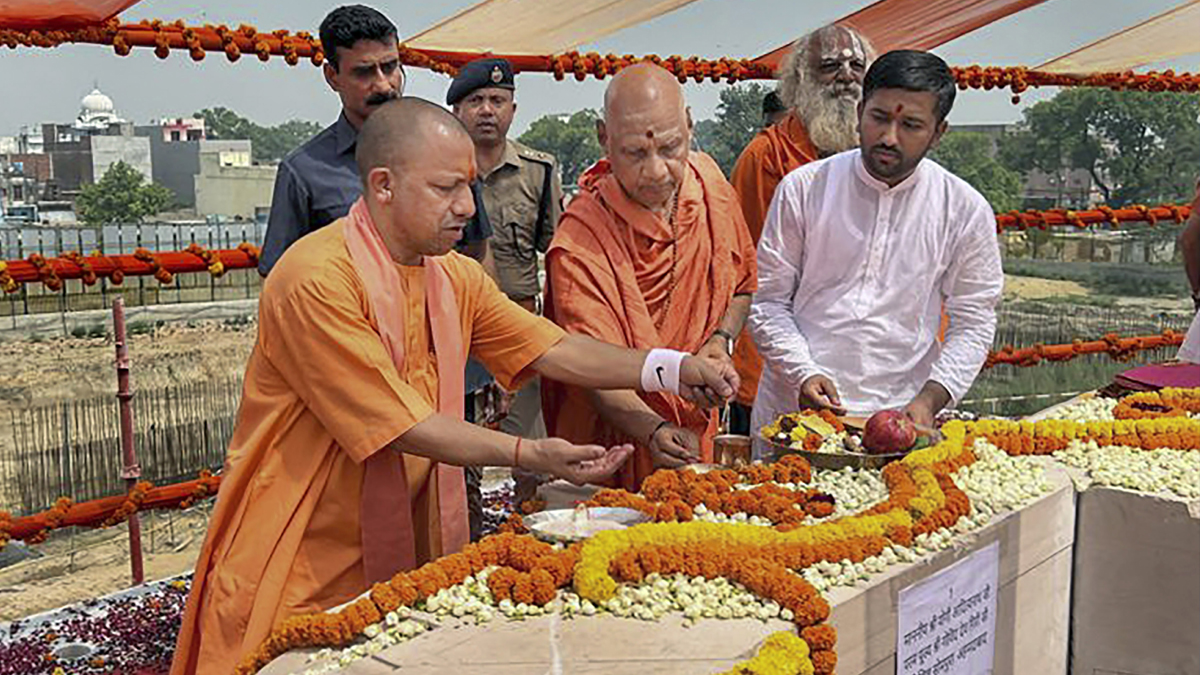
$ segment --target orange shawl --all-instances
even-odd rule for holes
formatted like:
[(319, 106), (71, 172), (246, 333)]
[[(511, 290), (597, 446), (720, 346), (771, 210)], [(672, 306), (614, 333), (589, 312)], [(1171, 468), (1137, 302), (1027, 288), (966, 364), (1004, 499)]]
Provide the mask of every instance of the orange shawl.
[[(401, 454), (385, 448), (368, 459), (364, 470), (361, 519), (364, 573), (368, 583), (383, 582), (402, 569), (414, 569), (417, 564), (412, 502)], [(351, 257), (363, 281), (367, 297), (377, 318), (381, 338), (399, 371), (403, 373), (404, 353), (404, 306), (399, 275), (394, 262), (381, 239), (364, 200), (360, 198), (352, 207), (345, 224), (344, 236)], [(435, 259), (426, 257), (422, 262), (426, 272), (426, 306), (438, 368), (438, 412), (463, 420), (465, 359), (457, 303), (447, 275)], [(467, 543), (469, 536), (463, 468), (435, 462), (441, 542), (444, 555), (457, 552)]]

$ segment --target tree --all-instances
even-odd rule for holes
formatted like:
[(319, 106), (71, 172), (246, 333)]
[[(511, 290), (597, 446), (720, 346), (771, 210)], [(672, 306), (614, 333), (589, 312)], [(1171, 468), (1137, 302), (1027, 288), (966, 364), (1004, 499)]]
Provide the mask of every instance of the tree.
[(257, 162), (271, 162), (278, 161), (321, 130), (321, 126), (315, 122), (294, 119), (272, 127), (264, 127), (223, 107), (200, 110), (194, 116), (205, 120), (206, 129), (209, 135), (216, 139), (233, 140), (250, 140), (252, 144), (252, 159)]
[(1021, 177), (1020, 173), (1004, 166), (994, 156), (993, 141), (988, 135), (980, 133), (951, 131), (945, 135), (930, 156), (948, 170), (969, 183), (985, 197), (995, 211), (1001, 212), (1016, 209), (1020, 207)]
[(1200, 138), (1200, 95), (1166, 94), (1143, 92), (1118, 92), (1102, 88), (1080, 87), (1062, 91), (1052, 99), (1035, 104), (1025, 111), (1022, 128), (1002, 145), (1003, 162), (1026, 173), (1034, 169), (1053, 174), (1072, 168), (1087, 170), (1108, 203), (1117, 206), (1133, 203), (1157, 203), (1182, 200), (1188, 197), (1200, 164), (1197, 160)]
[(599, 115), (596, 110), (586, 109), (575, 113), (568, 118), (563, 115), (547, 115), (536, 120), (517, 140), (532, 148), (546, 152), (556, 157), (561, 168), (563, 185), (572, 185), (576, 183), (579, 174), (604, 155), (596, 137), (596, 125)]
[(695, 138), (697, 146), (712, 157), (726, 174), (730, 175), (736, 162), (742, 151), (762, 126), (762, 101), (771, 88), (757, 83), (751, 83), (728, 87), (721, 91), (715, 119), (698, 121), (695, 126)]
[(100, 181), (83, 187), (76, 201), (76, 208), (81, 218), (88, 224), (99, 225), (139, 222), (145, 217), (168, 209), (174, 202), (173, 193), (166, 187), (153, 183), (146, 183), (143, 175), (125, 162), (118, 161), (107, 169)]

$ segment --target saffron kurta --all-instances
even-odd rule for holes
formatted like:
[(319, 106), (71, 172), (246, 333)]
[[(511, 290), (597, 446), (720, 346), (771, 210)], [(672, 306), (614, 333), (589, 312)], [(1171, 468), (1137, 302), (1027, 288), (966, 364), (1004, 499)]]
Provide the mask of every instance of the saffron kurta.
[[(604, 162), (580, 180), (583, 188), (562, 218), (547, 256), (546, 315), (569, 332), (583, 334), (612, 344), (641, 349), (663, 347), (695, 353), (716, 331), (735, 294), (750, 294), (756, 289), (755, 250), (733, 190), (711, 157), (693, 151), (680, 186), (674, 225), (628, 198)], [(606, 444), (633, 442), (638, 449), (617, 475), (624, 488), (633, 489), (654, 469), (646, 438), (629, 438), (600, 420), (585, 390), (552, 383), (542, 389), (548, 433), (576, 442)], [(703, 461), (710, 461), (717, 416), (675, 396), (658, 393), (640, 395), (661, 417), (701, 435)]]
[[(291, 247), (269, 277), (260, 300), (258, 340), (248, 364), (238, 422), (227, 458), (227, 470), (198, 563), (179, 638), (172, 673), (228, 674), (282, 620), (297, 613), (324, 610), (349, 600), (368, 589), (363, 571), (360, 509), (364, 460), (435, 412), (439, 378), (425, 309), (424, 268), (398, 265), (405, 306), (404, 369), (399, 373), (381, 338), (360, 276), (346, 248), (341, 220), (304, 238)], [(474, 260), (452, 253), (439, 259), (457, 300), (464, 347), (486, 364), (504, 386), (515, 389), (528, 373), (525, 368), (563, 338), (562, 330), (509, 302)], [(417, 456), (403, 456), (412, 499), (418, 564), (442, 554), (430, 460)]]
[[(779, 123), (760, 132), (747, 146), (739, 157), (733, 172), (731, 182), (738, 195), (747, 225), (756, 246), (760, 238), (768, 209), (777, 187), (784, 177), (793, 170), (818, 158), (818, 152), (799, 119), (792, 113)], [(752, 406), (764, 363), (747, 331), (743, 331), (735, 348), (734, 362), (741, 379), (736, 401)]]

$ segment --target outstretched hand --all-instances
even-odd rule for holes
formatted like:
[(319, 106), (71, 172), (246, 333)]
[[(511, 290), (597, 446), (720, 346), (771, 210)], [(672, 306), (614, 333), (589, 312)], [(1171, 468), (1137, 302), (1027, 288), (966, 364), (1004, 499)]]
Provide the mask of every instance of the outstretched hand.
[(576, 445), (560, 438), (548, 438), (529, 442), (529, 452), (522, 454), (520, 467), (539, 473), (548, 473), (577, 485), (597, 482), (611, 476), (626, 460), (635, 448), (629, 444), (608, 448), (597, 445)]

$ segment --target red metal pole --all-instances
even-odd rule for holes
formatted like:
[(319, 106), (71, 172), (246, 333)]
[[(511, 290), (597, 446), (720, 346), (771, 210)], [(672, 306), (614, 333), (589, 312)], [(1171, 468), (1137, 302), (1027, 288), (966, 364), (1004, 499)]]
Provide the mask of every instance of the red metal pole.
[[(134, 445), (133, 414), (131, 402), (133, 395), (130, 384), (130, 363), (128, 355), (126, 330), (123, 298), (119, 296), (113, 302), (113, 314), (118, 384), (117, 397), (119, 401), (121, 438), (124, 466), (121, 477), (126, 480), (127, 492), (132, 492), (141, 474), (141, 468), (137, 462)], [(128, 519), (132, 578), (134, 586), (144, 583), (144, 575), (139, 514), (135, 512)]]

